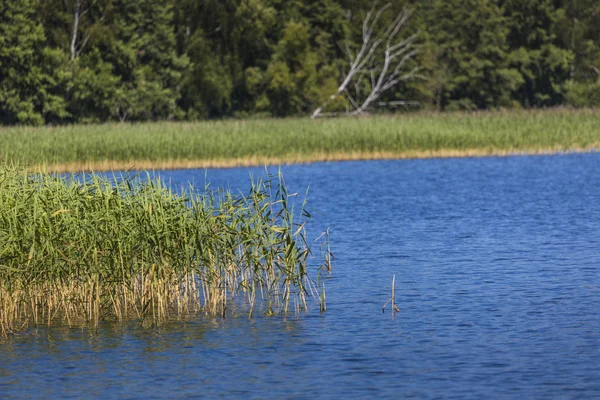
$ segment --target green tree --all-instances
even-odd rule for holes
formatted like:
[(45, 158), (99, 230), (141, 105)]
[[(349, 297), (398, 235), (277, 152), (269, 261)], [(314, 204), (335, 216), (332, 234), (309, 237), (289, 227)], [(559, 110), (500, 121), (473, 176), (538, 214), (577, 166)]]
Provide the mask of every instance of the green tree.
[(265, 112), (280, 116), (306, 112), (321, 94), (324, 86), (331, 85), (338, 73), (335, 62), (340, 53), (336, 41), (344, 37), (346, 30), (343, 10), (335, 0), (290, 1), (274, 0), (235, 0), (199, 2), (184, 0), (177, 5), (178, 41), (181, 51), (187, 54), (193, 64), (186, 74), (182, 104), (190, 116), (215, 116)]
[(551, 0), (505, 0), (501, 2), (509, 26), (508, 41), (510, 45), (510, 65), (519, 70), (524, 79), (517, 91), (515, 96), (522, 105), (528, 107), (549, 106), (561, 104), (563, 100), (564, 84), (569, 77), (573, 56), (569, 50), (559, 47), (556, 43), (555, 30), (559, 14)]
[(258, 66), (264, 70), (271, 57), (273, 50), (277, 19), (277, 11), (268, 5), (268, 1), (260, 0), (194, 1), (184, 0), (177, 3), (176, 18), (178, 45), (181, 52), (187, 54), (191, 62), (190, 68), (186, 71), (182, 106), (191, 117), (212, 117), (226, 115), (252, 107), (255, 95), (247, 90), (245, 81), (246, 69)]
[(338, 2), (330, 0), (284, 1), (272, 0), (270, 4), (280, 17), (272, 30), (278, 33), (278, 41), (272, 46), (273, 52), (265, 69), (260, 64), (246, 69), (246, 83), (248, 92), (255, 92), (254, 108), (259, 111), (266, 111), (273, 115), (280, 116), (306, 113), (310, 111), (336, 90), (338, 84), (339, 70), (343, 54), (339, 46), (350, 33), (344, 10)]
[(595, 80), (600, 72), (600, 3), (595, 0), (563, 0), (561, 8), (558, 11), (556, 35), (558, 40), (562, 47), (569, 50), (574, 54), (575, 58), (571, 71), (571, 75), (574, 79), (581, 80)]
[(112, 63), (115, 73), (120, 79), (115, 95), (112, 109), (120, 120), (172, 119), (182, 116), (177, 103), (180, 96), (182, 73), (187, 67), (188, 61), (186, 57), (178, 55), (176, 47), (176, 39), (173, 21), (173, 6), (160, 0), (122, 0), (115, 3), (115, 7), (112, 28), (115, 33), (115, 40), (109, 43), (104, 53), (105, 60)]
[(111, 120), (117, 115), (116, 102), (116, 96), (121, 85), (120, 78), (113, 73), (113, 65), (103, 60), (99, 50), (95, 48), (71, 62), (69, 67), (72, 72), (72, 78), (68, 89), (65, 94), (68, 104), (68, 109), (78, 122), (99, 122)]
[(303, 112), (307, 111), (313, 94), (311, 90), (315, 84), (316, 76), (317, 54), (311, 49), (309, 41), (310, 37), (308, 26), (302, 23), (291, 21), (285, 27), (283, 37), (279, 42), (273, 58), (266, 71), (266, 90), (260, 106), (269, 111), (274, 115), (281, 116)]
[(0, 0), (0, 121), (5, 124), (41, 124), (48, 120), (59, 120), (67, 116), (65, 104), (60, 92), (55, 89), (65, 83), (67, 72), (61, 68), (62, 56), (60, 52), (46, 47), (43, 26), (34, 19), (34, 4), (32, 0), (11, 1), (7, 0)]
[(576, 106), (600, 106), (600, 3), (594, 0), (562, 0), (558, 13), (556, 35), (558, 41), (562, 47), (572, 52), (574, 57), (570, 70), (570, 75), (565, 85), (566, 89), (566, 99), (569, 104)]
[(68, 71), (68, 82), (63, 88), (62, 94), (68, 111), (71, 116), (70, 121), (85, 122), (97, 122), (109, 120), (116, 116), (115, 99), (120, 78), (113, 73), (114, 64), (105, 60), (102, 55), (111, 53), (106, 50), (112, 48), (117, 38), (113, 28), (115, 9), (113, 0), (67, 0), (59, 2), (51, 0), (38, 0), (37, 12), (45, 28), (47, 47), (60, 49), (64, 55), (62, 69)]
[(435, 0), (430, 20), (434, 21), (430, 28), (430, 37), (435, 45), (430, 48), (436, 66), (433, 72), (433, 80), (436, 84), (435, 93), (437, 106), (441, 109), (462, 109), (493, 108), (511, 105), (511, 94), (523, 80), (517, 71), (509, 67), (507, 53), (508, 45), (506, 41), (507, 31), (506, 22), (501, 10), (494, 0)]

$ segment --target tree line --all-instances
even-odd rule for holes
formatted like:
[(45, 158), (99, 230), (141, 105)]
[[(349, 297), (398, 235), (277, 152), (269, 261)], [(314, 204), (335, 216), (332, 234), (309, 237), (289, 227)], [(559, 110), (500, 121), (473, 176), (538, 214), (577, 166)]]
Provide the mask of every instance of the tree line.
[[(347, 86), (335, 96), (363, 43), (366, 18), (384, 9), (376, 22), (381, 31), (392, 25), (399, 13), (411, 11), (397, 35), (400, 40), (411, 38), (410, 55), (402, 69), (419, 72), (396, 82), (372, 106), (450, 110), (494, 109), (507, 107), (600, 106), (600, 3), (596, 0), (394, 0), (388, 4), (363, 0), (0, 0), (0, 124), (48, 124), (115, 121), (184, 120), (231, 117), (309, 115), (323, 103), (329, 112), (351, 110), (353, 99)], [(352, 93), (370, 92), (375, 81), (373, 74), (384, 60), (375, 58), (362, 65), (352, 83)]]

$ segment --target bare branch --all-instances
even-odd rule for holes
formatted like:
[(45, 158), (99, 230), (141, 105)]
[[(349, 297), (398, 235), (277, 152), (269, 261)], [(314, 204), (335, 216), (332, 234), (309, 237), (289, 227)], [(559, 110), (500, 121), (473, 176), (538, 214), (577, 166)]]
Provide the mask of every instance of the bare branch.
[(408, 61), (414, 57), (418, 52), (417, 50), (413, 50), (405, 55), (398, 63), (394, 69), (394, 70), (390, 76), (391, 80), (402, 73), (402, 69), (406, 63)]
[(377, 12), (376, 16), (373, 21), (370, 27), (369, 32), (369, 38), (372, 34), (373, 30), (378, 22), (382, 14), (386, 11), (391, 7), (392, 3), (390, 2), (385, 5)]
[(357, 103), (351, 95), (348, 89), (345, 89), (346, 94), (353, 107), (358, 108), (358, 104)]
[(418, 32), (405, 39), (394, 45), (388, 47), (390, 52), (393, 53), (398, 52), (402, 52), (403, 49), (411, 48), (416, 40), (420, 34), (420, 32)]
[[(362, 43), (355, 54), (347, 41), (343, 50), (350, 59), (350, 67), (342, 82), (335, 93), (322, 105), (313, 112), (312, 117), (317, 118), (322, 112), (324, 108), (340, 95), (344, 93), (354, 109), (351, 113), (355, 115), (363, 112), (385, 92), (400, 82), (422, 77), (416, 73), (420, 68), (416, 67), (406, 73), (405, 68), (409, 61), (413, 60), (418, 51), (415, 44), (419, 35), (419, 31), (401, 40), (395, 39), (413, 14), (413, 9), (404, 8), (385, 29), (378, 30), (378, 25), (383, 14), (390, 9), (392, 3), (388, 3), (376, 10), (377, 3), (376, 1), (371, 9), (364, 18), (362, 26)], [(369, 85), (366, 80), (365, 74), (368, 74), (370, 81), (370, 91), (364, 98), (361, 87)], [(353, 97), (348, 89), (349, 85), (353, 85), (356, 97)], [(386, 47), (381, 49), (384, 42)]]
[(352, 62), (355, 58), (355, 56), (352, 51), (350, 47), (350, 45), (349, 41), (346, 41), (345, 44), (345, 51), (350, 59), (351, 64)]
[(407, 10), (406, 8), (402, 11), (401, 11), (394, 21), (386, 31), (384, 36), (388, 38), (388, 47), (391, 42), (412, 14), (414, 12), (411, 10)]
[(360, 84), (362, 80), (362, 76), (363, 76), (365, 72), (363, 71), (359, 77), (359, 78), (353, 81), (353, 84), (355, 91), (356, 96), (359, 97), (362, 95), (362, 90), (360, 86)]
[(362, 33), (363, 39), (367, 37), (368, 35), (369, 20), (371, 16), (372, 12), (372, 10), (368, 12), (363, 22), (362, 31)]

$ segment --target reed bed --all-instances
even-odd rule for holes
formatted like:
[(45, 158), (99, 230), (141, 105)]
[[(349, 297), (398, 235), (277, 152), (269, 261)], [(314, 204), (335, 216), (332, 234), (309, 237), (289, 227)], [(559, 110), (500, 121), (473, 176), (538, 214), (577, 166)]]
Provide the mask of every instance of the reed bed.
[[(298, 209), (295, 194), (288, 193), (281, 176), (252, 182), (248, 195), (235, 195), (225, 191), (195, 192), (192, 187), (177, 195), (160, 181), (128, 176), (109, 179), (93, 175), (69, 178), (44, 173), (32, 174), (21, 167), (0, 167), (0, 336), (24, 329), (30, 324), (50, 324), (58, 320), (72, 324), (96, 324), (102, 320), (138, 319), (145, 324), (157, 324), (166, 320), (200, 312), (222, 317), (232, 312), (254, 313), (256, 309), (268, 314), (285, 313), (307, 309), (307, 298), (314, 297), (325, 310), (321, 272), (330, 267), (328, 253), (314, 262), (304, 228), (310, 216), (303, 201)], [(318, 281), (312, 281), (308, 270), (318, 269)]]
[(136, 124), (81, 125), (50, 127), (0, 127), (0, 161), (18, 162), (34, 166), (44, 166), (53, 171), (64, 171), (161, 168), (226, 167), (339, 160), (477, 156), (493, 155), (550, 153), (566, 151), (589, 151), (600, 147), (600, 110), (549, 110), (460, 113), (421, 113), (317, 120), (303, 119), (228, 120), (189, 123), (167, 122)]

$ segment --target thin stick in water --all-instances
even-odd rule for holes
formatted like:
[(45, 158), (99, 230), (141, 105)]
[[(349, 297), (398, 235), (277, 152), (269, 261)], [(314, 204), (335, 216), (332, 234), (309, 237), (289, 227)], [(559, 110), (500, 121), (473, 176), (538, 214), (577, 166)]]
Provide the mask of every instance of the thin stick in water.
[(391, 301), (392, 315), (395, 315), (396, 312), (400, 312), (400, 308), (396, 305), (395, 300), (395, 274), (393, 275), (391, 293), (391, 298), (386, 302), (382, 308), (382, 312), (384, 313), (385, 312), (385, 308)]

